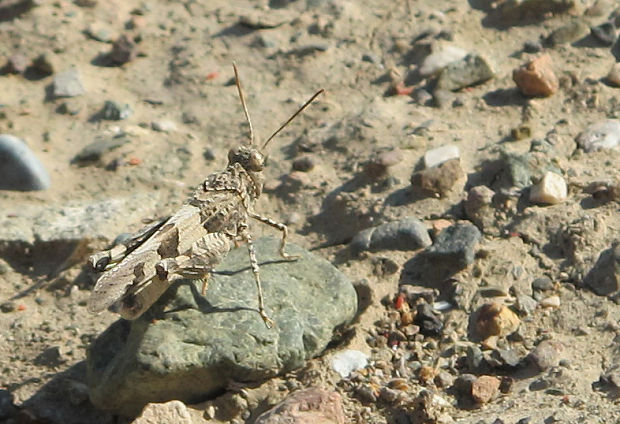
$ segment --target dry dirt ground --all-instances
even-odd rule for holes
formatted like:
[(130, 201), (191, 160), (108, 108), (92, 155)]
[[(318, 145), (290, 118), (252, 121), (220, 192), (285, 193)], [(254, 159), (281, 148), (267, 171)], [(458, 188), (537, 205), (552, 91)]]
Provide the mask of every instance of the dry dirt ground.
[[(597, 390), (600, 374), (619, 361), (620, 306), (610, 298), (598, 296), (571, 279), (566, 254), (548, 234), (584, 217), (597, 222), (597, 230), (584, 226), (575, 242), (586, 271), (619, 234), (618, 203), (585, 208), (582, 187), (592, 181), (619, 179), (617, 151), (573, 155), (575, 137), (587, 124), (618, 116), (620, 90), (603, 82), (615, 59), (609, 49), (586, 43), (547, 48), (562, 84), (558, 93), (546, 99), (527, 99), (516, 92), (511, 71), (533, 55), (522, 52), (524, 42), (538, 40), (572, 19), (570, 13), (506, 25), (491, 20), (481, 2), (440, 0), (398, 1), (261, 0), (255, 1), (45, 1), (3, 16), (0, 25), (0, 57), (18, 52), (31, 60), (45, 53), (57, 73), (74, 67), (79, 72), (86, 94), (65, 100), (50, 97), (51, 76), (9, 74), (0, 76), (0, 133), (10, 133), (25, 140), (51, 174), (52, 187), (42, 192), (0, 192), (1, 218), (27, 216), (33, 210), (105, 202), (113, 198), (131, 199), (117, 223), (86, 243), (90, 249), (102, 247), (119, 233), (140, 228), (140, 219), (169, 215), (207, 174), (225, 167), (227, 150), (244, 139), (247, 129), (232, 78), (232, 61), (238, 63), (256, 132), (265, 138), (319, 87), (327, 92), (270, 145), (266, 189), (256, 209), (289, 224), (292, 240), (331, 261), (354, 281), (365, 280), (368, 296), (348, 346), (376, 354), (365, 342), (376, 322), (390, 318), (390, 302), (397, 293), (401, 271), (384, 272), (381, 264), (395, 264), (400, 271), (413, 252), (383, 252), (358, 259), (348, 253), (346, 243), (361, 228), (411, 215), (430, 225), (439, 217), (453, 221), (465, 218), (460, 205), (470, 187), (492, 182), (483, 165), (499, 158), (499, 149), (527, 153), (532, 139), (555, 135), (561, 153), (548, 159), (564, 171), (569, 184), (569, 200), (561, 205), (517, 210), (514, 215), (540, 216), (539, 227), (522, 225), (530, 239), (486, 234), (478, 247), (485, 252), (464, 277), (498, 286), (517, 266), (527, 281), (549, 275), (562, 302), (558, 308), (538, 309), (523, 320), (523, 340), (535, 342), (548, 336), (565, 344), (563, 367), (553, 377), (559, 393), (529, 388), (537, 376), (518, 376), (509, 392), (473, 410), (445, 405), (446, 414), (462, 423), (493, 422), (498, 418), (509, 424), (530, 416), (533, 422), (615, 423), (620, 415), (619, 399), (607, 390)], [(92, 284), (81, 272), (83, 266), (67, 256), (74, 244), (62, 242), (4, 245), (0, 300), (14, 302), (0, 316), (0, 386), (12, 393), (16, 406), (37, 399), (37, 407), (65, 410), (66, 422), (80, 422), (78, 411), (72, 416), (71, 403), (40, 395), (42, 387), (84, 359), (89, 342), (117, 318), (111, 314), (89, 316), (84, 305)], [(496, 75), (492, 80), (454, 94), (456, 102), (443, 107), (419, 104), (410, 95), (390, 95), (399, 74), (410, 85), (426, 83), (412, 76), (431, 43), (444, 41), (481, 54), (493, 64)], [(427, 150), (450, 143), (458, 144), (468, 183), (443, 197), (408, 198), (409, 177)], [(286, 377), (342, 391), (348, 422), (406, 422), (401, 408), (379, 403), (369, 405), (337, 381), (325, 360), (318, 359), (308, 366), (319, 373)], [(388, 186), (355, 183), (365, 164), (377, 152), (398, 147), (404, 159), (391, 168)], [(113, 41), (123, 33), (136, 41), (137, 57), (121, 66), (111, 66), (104, 60), (112, 44), (87, 36), (88, 28)], [(123, 133), (129, 142), (88, 163), (75, 163), (74, 157), (85, 145)], [(466, 340), (467, 312), (457, 310), (443, 314), (453, 341)], [(132, 107), (132, 116), (122, 121), (101, 120), (98, 115), (107, 99)], [(341, 190), (351, 192), (345, 207), (328, 207), (323, 200)], [(528, 114), (532, 136), (516, 141), (509, 136)], [(292, 162), (302, 156), (308, 156), (315, 167), (307, 172), (292, 172)], [(618, 5), (601, 2), (605, 13), (587, 19), (600, 24)], [(155, 131), (152, 123), (175, 123), (169, 131)], [(49, 283), (37, 290), (26, 291), (42, 279)], [(532, 245), (552, 247), (532, 253)], [(421, 384), (413, 374), (410, 385)]]

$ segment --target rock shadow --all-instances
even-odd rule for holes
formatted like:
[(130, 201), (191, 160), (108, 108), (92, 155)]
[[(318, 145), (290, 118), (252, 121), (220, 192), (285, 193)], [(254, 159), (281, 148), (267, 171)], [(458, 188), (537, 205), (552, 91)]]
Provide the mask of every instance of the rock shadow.
[[(80, 361), (66, 370), (57, 374), (29, 398), (19, 405), (16, 414), (16, 422), (29, 422), (62, 424), (80, 424), (84, 423), (101, 424), (125, 424), (131, 421), (113, 415), (107, 412), (99, 410), (90, 402), (88, 393), (87, 380), (86, 361)], [(12, 386), (8, 390), (14, 390), (18, 387)], [(22, 384), (29, 384), (27, 380)]]

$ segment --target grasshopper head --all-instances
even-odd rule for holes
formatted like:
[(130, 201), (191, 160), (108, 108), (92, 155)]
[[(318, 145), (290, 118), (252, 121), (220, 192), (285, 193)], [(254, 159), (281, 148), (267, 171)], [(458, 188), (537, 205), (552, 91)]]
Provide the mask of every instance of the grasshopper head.
[(239, 147), (229, 150), (228, 156), (229, 166), (235, 163), (239, 163), (247, 172), (259, 172), (263, 170), (265, 165), (265, 156), (256, 149), (251, 146), (239, 146)]

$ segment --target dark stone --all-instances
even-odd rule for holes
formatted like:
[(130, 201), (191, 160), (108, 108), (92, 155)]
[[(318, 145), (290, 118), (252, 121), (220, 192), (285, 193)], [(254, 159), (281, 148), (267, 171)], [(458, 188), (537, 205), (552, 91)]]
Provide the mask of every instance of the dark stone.
[(542, 51), (543, 47), (540, 41), (526, 41), (523, 47), (523, 51), (529, 53), (537, 53), (541, 51)]
[(466, 365), (468, 369), (473, 372), (479, 372), (482, 366), (484, 358), (481, 349), (475, 345), (471, 345), (467, 347)]
[(477, 380), (476, 376), (472, 374), (461, 374), (455, 381), (453, 387), (458, 394), (462, 396), (467, 396), (471, 395), (471, 391), (473, 383)]
[(0, 311), (3, 311), (1, 312), (6, 313), (13, 312), (16, 308), (15, 302), (10, 301), (6, 301), (1, 304), (0, 305)]
[(481, 236), (481, 234), (477, 227), (469, 223), (458, 223), (446, 228), (440, 232), (434, 244), (425, 250), (424, 255), (429, 259), (443, 263), (451, 267), (464, 268), (474, 262), (475, 248)]
[(615, 242), (611, 248), (602, 251), (596, 263), (586, 276), (584, 280), (585, 284), (591, 288), (597, 295), (611, 295), (617, 292), (620, 288), (620, 242)]
[(0, 420), (4, 420), (9, 418), (13, 416), (17, 411), (17, 409), (14, 403), (14, 399), (12, 393), (5, 389), (0, 389)]
[(101, 118), (108, 120), (122, 120), (126, 119), (131, 116), (133, 112), (129, 104), (120, 104), (116, 102), (112, 101), (106, 101), (103, 108), (101, 112)]
[(309, 156), (303, 156), (294, 160), (292, 166), (294, 170), (302, 172), (308, 172), (315, 168), (315, 162), (313, 158)]
[(617, 38), (616, 33), (616, 27), (613, 22), (610, 21), (591, 28), (591, 32), (592, 36), (598, 40), (602, 45), (607, 46), (612, 46)]
[(436, 316), (431, 306), (425, 303), (417, 305), (417, 314), (414, 321), (414, 324), (420, 327), (420, 333), (426, 336), (430, 336), (437, 337), (441, 336), (444, 324), (441, 319)]
[(113, 64), (117, 65), (121, 65), (134, 60), (137, 55), (136, 45), (130, 38), (125, 35), (121, 35), (114, 43), (111, 52), (108, 54), (108, 58)]

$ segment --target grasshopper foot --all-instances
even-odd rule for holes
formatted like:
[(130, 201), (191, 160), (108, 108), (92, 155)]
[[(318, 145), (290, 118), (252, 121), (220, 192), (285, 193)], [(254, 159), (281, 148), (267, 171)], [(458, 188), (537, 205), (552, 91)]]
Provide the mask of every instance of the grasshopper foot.
[(274, 321), (269, 318), (264, 310), (260, 309), (259, 312), (260, 315), (267, 328), (270, 329), (274, 327), (275, 325)]

